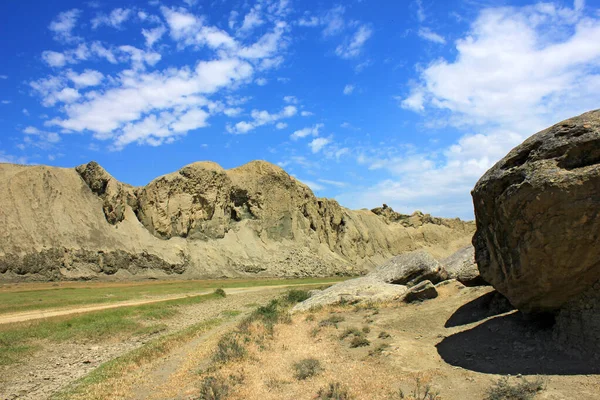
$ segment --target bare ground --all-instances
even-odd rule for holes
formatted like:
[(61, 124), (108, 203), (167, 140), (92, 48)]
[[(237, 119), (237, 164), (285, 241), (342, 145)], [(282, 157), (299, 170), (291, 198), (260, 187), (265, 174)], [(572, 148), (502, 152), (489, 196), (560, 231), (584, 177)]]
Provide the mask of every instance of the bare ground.
[[(351, 307), (328, 308), (314, 313), (294, 315), (290, 324), (277, 325), (273, 339), (262, 346), (253, 346), (250, 357), (242, 362), (226, 365), (217, 374), (227, 380), (231, 388), (230, 399), (314, 399), (318, 390), (332, 382), (340, 382), (357, 399), (399, 399), (399, 390), (409, 393), (414, 389), (416, 378), (429, 383), (440, 393), (441, 399), (483, 399), (488, 388), (502, 376), (512, 374), (511, 383), (537, 375), (543, 376), (547, 388), (535, 398), (547, 400), (571, 399), (584, 400), (600, 399), (600, 368), (597, 359), (571, 356), (554, 347), (544, 326), (527, 321), (516, 311), (499, 314), (490, 308), (491, 288), (466, 288), (454, 282), (439, 287), (440, 297), (418, 304), (389, 304), (370, 309), (355, 309)], [(207, 371), (218, 337), (214, 332), (172, 353), (168, 358), (158, 360), (118, 379), (111, 387), (119, 389), (104, 393), (105, 399), (197, 399), (202, 378), (216, 373)], [(309, 356), (318, 359), (325, 370), (320, 375), (301, 381), (294, 379), (292, 364)], [(350, 337), (340, 341), (340, 334), (348, 327), (368, 330), (366, 337), (371, 343), (366, 347), (350, 348)], [(319, 322), (333, 315), (345, 318), (337, 327), (319, 327)], [(378, 337), (384, 331), (389, 337)]]
[[(197, 323), (222, 316), (224, 312), (236, 310), (247, 313), (257, 303), (263, 303), (282, 292), (283, 287), (262, 287), (227, 289), (228, 297), (225, 298), (179, 308), (180, 313), (170, 320), (164, 321), (168, 326), (166, 331), (125, 340), (117, 338), (100, 344), (81, 341), (65, 343), (41, 343), (42, 349), (18, 365), (0, 366), (0, 400), (11, 399), (38, 400), (47, 398), (57, 391), (89, 373), (103, 363), (141, 346), (159, 336), (175, 332)], [(108, 305), (103, 308), (111, 308), (115, 305)], [(135, 304), (145, 304), (146, 300)], [(71, 309), (75, 314), (77, 309)]]

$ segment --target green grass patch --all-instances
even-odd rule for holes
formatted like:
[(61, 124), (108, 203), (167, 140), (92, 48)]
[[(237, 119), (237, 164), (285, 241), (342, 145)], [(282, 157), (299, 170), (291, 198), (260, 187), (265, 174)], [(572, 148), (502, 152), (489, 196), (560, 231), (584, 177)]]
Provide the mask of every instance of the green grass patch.
[(59, 342), (76, 339), (84, 339), (92, 341), (101, 341), (111, 337), (155, 334), (166, 330), (166, 325), (155, 322), (170, 318), (178, 313), (177, 307), (184, 305), (200, 303), (221, 298), (220, 296), (213, 294), (198, 296), (193, 296), (180, 299), (131, 307), (124, 307), (71, 316), (54, 318), (0, 326), (0, 365), (8, 365), (19, 361), (19, 359), (37, 349), (36, 342), (40, 340), (46, 340), (52, 342)]
[(73, 398), (100, 399), (103, 397), (95, 397), (90, 394), (93, 386), (101, 384), (121, 375), (143, 364), (158, 358), (166, 354), (178, 344), (184, 342), (205, 332), (221, 324), (223, 320), (218, 318), (214, 318), (191, 326), (183, 330), (173, 334), (163, 336), (154, 340), (139, 348), (103, 364), (88, 375), (79, 380), (65, 390), (51, 397), (52, 400), (67, 400)]
[(58, 308), (81, 305), (111, 303), (129, 300), (181, 294), (195, 294), (215, 290), (219, 288), (232, 288), (266, 286), (312, 284), (318, 285), (339, 282), (348, 278), (336, 278), (270, 279), (246, 279), (206, 280), (132, 283), (128, 284), (95, 283), (86, 283), (84, 287), (77, 283), (57, 283), (65, 287), (58, 286), (50, 288), (46, 287), (38, 288), (32, 284), (31, 289), (23, 283), (23, 290), (16, 290), (12, 289), (0, 292), (0, 314), (41, 309)]

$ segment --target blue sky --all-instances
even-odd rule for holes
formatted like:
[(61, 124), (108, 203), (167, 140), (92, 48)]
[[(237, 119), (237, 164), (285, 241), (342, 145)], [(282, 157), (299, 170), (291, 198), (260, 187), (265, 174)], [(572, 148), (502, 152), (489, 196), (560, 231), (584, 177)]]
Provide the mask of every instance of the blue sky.
[(0, 6), (0, 161), (72, 167), (95, 159), (119, 180), (139, 186), (194, 161), (212, 160), (229, 169), (259, 158), (275, 163), (311, 187), (318, 196), (331, 197), (350, 208), (374, 207), (386, 203), (407, 214), (417, 209), (439, 216), (473, 218), (470, 191), (479, 177), (501, 157), (527, 137), (553, 123), (600, 106), (600, 1), (556, 1), (544, 2), (465, 0), (406, 0), (387, 1), (361, 0), (342, 2), (285, 0), (241, 1), (22, 1), (4, 1)]

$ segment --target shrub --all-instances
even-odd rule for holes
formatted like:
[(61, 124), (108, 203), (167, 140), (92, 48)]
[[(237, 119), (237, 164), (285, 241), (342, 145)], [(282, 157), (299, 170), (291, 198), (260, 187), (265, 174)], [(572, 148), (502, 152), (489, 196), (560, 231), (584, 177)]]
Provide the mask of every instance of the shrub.
[(366, 326), (365, 325), (362, 329), (362, 332), (366, 333), (370, 333), (370, 327)]
[(338, 329), (338, 323), (342, 322), (346, 319), (344, 317), (336, 315), (334, 315), (330, 317), (321, 321), (319, 324), (320, 327), (333, 326)]
[(529, 400), (535, 397), (537, 393), (545, 389), (545, 383), (543, 379), (539, 378), (534, 381), (529, 381), (523, 378), (521, 381), (515, 384), (510, 384), (508, 377), (503, 377), (496, 382), (493, 386), (488, 389), (486, 400)]
[(350, 394), (347, 388), (338, 382), (329, 383), (328, 387), (322, 388), (318, 391), (316, 399), (319, 400), (350, 400), (353, 398)]
[(340, 340), (342, 340), (349, 336), (353, 335), (354, 336), (363, 336), (362, 332), (355, 328), (351, 328), (349, 327), (344, 330), (340, 336)]
[(293, 304), (299, 303), (304, 301), (311, 297), (310, 296), (308, 292), (309, 291), (303, 290), (293, 289), (288, 291), (285, 298), (288, 303)]
[(246, 348), (241, 344), (237, 335), (234, 331), (221, 337), (217, 345), (217, 349), (213, 355), (213, 361), (221, 363), (226, 363), (230, 361), (237, 360), (244, 358), (246, 354)]
[(226, 292), (221, 288), (217, 288), (214, 292), (215, 295), (221, 297), (225, 298), (226, 296)]
[(312, 314), (310, 314), (306, 316), (305, 320), (309, 322), (313, 321), (315, 320), (315, 316)]
[(385, 343), (379, 345), (374, 349), (369, 351), (369, 355), (371, 356), (375, 356), (379, 355), (384, 351), (390, 347), (390, 345), (389, 345)]
[(383, 339), (387, 339), (391, 337), (392, 336), (388, 333), (384, 331), (383, 331), (379, 333), (378, 338)]
[(223, 378), (219, 376), (210, 376), (204, 378), (201, 384), (200, 393), (198, 400), (222, 400), (226, 398), (229, 392), (229, 386)]
[(356, 336), (351, 340), (350, 344), (350, 348), (355, 348), (369, 346), (370, 342), (366, 337), (362, 336)]
[(299, 380), (304, 380), (320, 373), (323, 369), (321, 365), (320, 361), (314, 358), (307, 358), (295, 363), (293, 366), (294, 372), (294, 376)]

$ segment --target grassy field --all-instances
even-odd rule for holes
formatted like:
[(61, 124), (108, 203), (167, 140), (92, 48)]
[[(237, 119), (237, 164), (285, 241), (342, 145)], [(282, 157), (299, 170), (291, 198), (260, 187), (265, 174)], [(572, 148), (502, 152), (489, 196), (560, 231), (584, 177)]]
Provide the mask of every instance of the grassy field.
[(125, 283), (109, 282), (74, 282), (5, 284), (0, 287), (0, 315), (15, 312), (67, 307), (71, 306), (108, 303), (137, 299), (153, 298), (169, 295), (198, 293), (218, 288), (233, 288), (262, 286), (308, 284), (326, 284), (338, 282), (348, 278), (305, 278), (303, 279), (239, 279), (213, 280), (130, 282)]
[(8, 365), (18, 361), (25, 355), (35, 351), (39, 346), (40, 341), (53, 342), (63, 342), (76, 339), (85, 339), (91, 341), (102, 341), (115, 337), (124, 337), (162, 332), (167, 327), (159, 321), (174, 317), (178, 312), (178, 307), (183, 305), (196, 304), (220, 298), (220, 295), (213, 294), (195, 296), (163, 302), (131, 307), (125, 307), (77, 315), (38, 320), (30, 322), (0, 325), (0, 365)]

